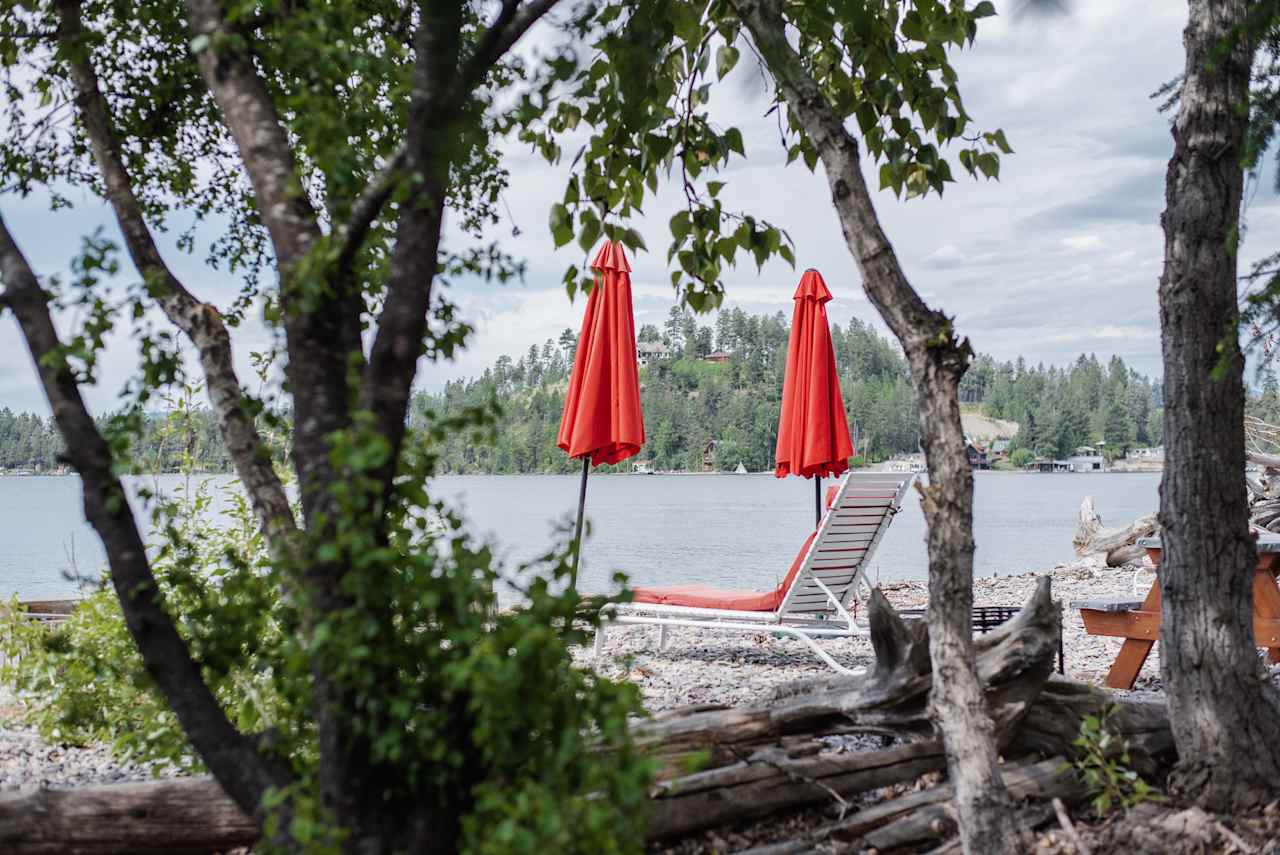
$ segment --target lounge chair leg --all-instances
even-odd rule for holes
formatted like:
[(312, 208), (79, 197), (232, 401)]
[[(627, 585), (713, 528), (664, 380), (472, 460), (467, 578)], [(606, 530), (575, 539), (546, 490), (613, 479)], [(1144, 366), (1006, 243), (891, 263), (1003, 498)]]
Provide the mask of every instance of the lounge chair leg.
[(661, 652), (665, 650), (667, 643), (668, 627), (664, 624), (659, 626), (658, 651)]

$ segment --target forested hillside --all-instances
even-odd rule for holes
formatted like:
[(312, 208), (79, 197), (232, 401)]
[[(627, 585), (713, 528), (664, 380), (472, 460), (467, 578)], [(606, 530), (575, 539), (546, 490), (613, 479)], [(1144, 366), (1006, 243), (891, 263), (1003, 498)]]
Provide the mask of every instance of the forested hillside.
[[(206, 408), (185, 405), (166, 413), (149, 415), (144, 420), (142, 437), (134, 443), (136, 461), (149, 472), (173, 472), (185, 468), (214, 472), (230, 471), (230, 463), (212, 415)], [(15, 414), (8, 407), (0, 409), (0, 471), (18, 471), (45, 472), (57, 468), (64, 443), (50, 420), (28, 413)]]
[(1120, 357), (1113, 356), (1105, 368), (1095, 355), (1082, 355), (1069, 367), (1028, 367), (1023, 359), (1000, 363), (986, 355), (978, 357), (962, 380), (961, 401), (981, 403), (985, 415), (1017, 422), (1021, 426), (1013, 446), (1027, 448), (1036, 455), (1061, 458), (1070, 455), (1076, 447), (1104, 442), (1108, 456), (1118, 456), (1130, 448), (1159, 445), (1161, 441), (1161, 386), (1128, 367)]
[[(664, 327), (644, 326), (637, 334), (642, 347), (660, 342), (668, 353), (651, 358), (640, 374), (647, 442), (637, 459), (652, 460), (657, 469), (702, 469), (706, 444), (715, 440), (714, 467), (732, 471), (740, 462), (753, 472), (772, 468), (790, 321), (784, 314), (752, 315), (735, 308), (719, 312), (713, 326), (699, 326), (691, 312), (673, 309)], [(495, 398), (502, 409), (495, 445), (479, 445), (464, 437), (453, 437), (440, 452), (444, 472), (570, 472), (578, 468), (555, 444), (576, 336), (567, 329), (557, 342), (550, 341), (515, 360), (503, 356), (478, 379), (450, 382), (440, 394), (418, 396), (417, 408), (447, 415)], [(879, 456), (916, 447), (916, 432), (912, 395), (905, 363), (894, 346), (856, 318), (831, 329), (851, 424), (856, 421), (863, 441)], [(723, 362), (706, 361), (714, 352), (726, 355)]]
[[(785, 314), (753, 315), (736, 308), (720, 311), (711, 325), (699, 325), (692, 312), (673, 309), (662, 327), (647, 324), (637, 334), (646, 363), (639, 372), (648, 444), (637, 458), (664, 470), (702, 470), (707, 444), (714, 440), (713, 467), (732, 471), (740, 462), (753, 472), (772, 469), (790, 321)], [(1104, 365), (1094, 356), (1081, 356), (1070, 367), (1028, 367), (1024, 360), (1001, 363), (986, 355), (977, 358), (961, 384), (962, 400), (992, 417), (1016, 422), (1021, 426), (1012, 446), (1040, 456), (1065, 457), (1078, 446), (1104, 441), (1109, 455), (1160, 442), (1160, 386), (1132, 370), (1117, 356)], [(496, 403), (499, 410), (493, 442), (478, 442), (469, 433), (447, 432), (438, 450), (442, 473), (572, 472), (578, 469), (554, 444), (577, 336), (570, 329), (557, 339), (531, 348), (521, 357), (502, 356), (478, 378), (449, 382), (440, 394), (418, 394), (412, 418), (420, 423), (427, 411), (446, 416)], [(830, 327), (850, 422), (859, 437), (859, 449), (874, 461), (917, 449), (916, 415), (906, 366), (898, 347), (856, 317)], [(229, 462), (210, 412), (189, 402), (175, 411), (148, 416), (138, 455), (154, 471), (177, 471), (186, 458), (196, 470), (228, 471)], [(56, 466), (62, 442), (48, 420), (0, 408), (0, 469), (46, 471)], [(1253, 401), (1278, 399), (1274, 391)]]
[[(756, 316), (735, 308), (719, 312), (711, 326), (700, 326), (693, 315), (673, 308), (663, 328), (647, 325), (637, 333), (642, 352), (659, 343), (666, 353), (648, 354), (640, 379), (648, 443), (637, 459), (650, 460), (658, 470), (701, 469), (706, 443), (715, 440), (714, 468), (731, 471), (741, 462), (753, 472), (772, 468), (790, 319), (782, 313)], [(1081, 356), (1071, 368), (1028, 368), (1023, 361), (1000, 363), (985, 355), (978, 358), (963, 383), (963, 401), (979, 405), (988, 415), (1017, 422), (1022, 426), (1015, 444), (1047, 456), (1065, 456), (1081, 445), (1104, 439), (1116, 450), (1159, 442), (1159, 387), (1115, 357), (1105, 370), (1094, 356)], [(452, 472), (571, 472), (578, 467), (557, 448), (555, 442), (576, 337), (566, 329), (557, 341), (548, 341), (517, 359), (502, 357), (479, 378), (449, 383), (441, 394), (419, 396), (416, 410), (448, 415), (495, 400), (501, 409), (494, 445), (473, 442), (470, 437), (452, 436), (441, 449), (442, 470)], [(861, 448), (873, 461), (917, 449), (916, 417), (906, 365), (897, 347), (860, 320), (852, 317), (847, 323), (833, 323), (831, 331), (851, 428), (856, 422)]]

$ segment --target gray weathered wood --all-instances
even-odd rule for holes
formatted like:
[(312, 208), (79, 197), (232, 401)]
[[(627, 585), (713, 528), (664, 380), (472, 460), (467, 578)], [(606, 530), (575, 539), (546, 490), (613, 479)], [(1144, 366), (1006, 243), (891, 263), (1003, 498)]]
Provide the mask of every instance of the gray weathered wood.
[(143, 783), (106, 785), (65, 790), (27, 790), (0, 794), (0, 852), (15, 855), (104, 855), (108, 853), (208, 853), (252, 844), (260, 836), (257, 824), (244, 814), (211, 777), (200, 777)]
[[(844, 833), (832, 831), (837, 838), (845, 839), (860, 837), (866, 847), (885, 852), (934, 840), (943, 840), (955, 833), (956, 825), (950, 802), (952, 788), (948, 785), (916, 795), (937, 792), (934, 798), (898, 815), (896, 819), (878, 828), (857, 832), (856, 816), (846, 821), (850, 830)], [(1049, 800), (1058, 798), (1070, 803), (1086, 798), (1087, 790), (1072, 770), (1064, 768), (1065, 758), (1058, 756), (1018, 769), (1011, 769), (1006, 772), (1005, 783), (1012, 797), (1021, 800)], [(1050, 805), (1039, 805), (1034, 809), (1037, 815), (1052, 816), (1054, 811)], [(1038, 824), (1038, 819), (1027, 825)]]
[(1097, 554), (1104, 555), (1108, 566), (1121, 566), (1132, 561), (1141, 559), (1143, 550), (1134, 546), (1140, 539), (1159, 532), (1158, 516), (1154, 513), (1142, 516), (1125, 526), (1114, 528), (1104, 528), (1091, 496), (1086, 496), (1081, 504), (1076, 532), (1073, 538), (1073, 546), (1077, 556), (1084, 557)]

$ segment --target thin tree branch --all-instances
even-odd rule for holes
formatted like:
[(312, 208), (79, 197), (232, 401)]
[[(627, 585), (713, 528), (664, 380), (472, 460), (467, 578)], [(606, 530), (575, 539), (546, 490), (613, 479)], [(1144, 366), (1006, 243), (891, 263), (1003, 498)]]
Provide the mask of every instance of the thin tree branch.
[(353, 205), (348, 221), (336, 231), (335, 237), (339, 247), (336, 264), (339, 270), (349, 269), (351, 263), (367, 236), (373, 224), (403, 178), (405, 164), (408, 158), (408, 143), (403, 143), (366, 186)]
[(289, 356), (286, 373), (294, 398), (293, 458), (300, 480), (302, 506), (308, 521), (321, 516), (331, 500), (327, 488), (332, 481), (329, 436), (350, 426), (348, 386), (349, 358), (362, 356), (360, 327), (363, 299), (358, 284), (336, 276), (327, 281), (301, 281), (298, 266), (322, 237), (317, 216), (305, 194), (293, 150), (275, 105), (250, 53), (233, 45), (244, 40), (233, 37), (218, 0), (186, 0), (193, 34), (208, 40), (198, 55), (199, 67), (233, 137), (254, 190), (261, 216), (271, 237), (281, 277), (281, 296)]
[[(560, 0), (535, 0), (521, 7), (519, 0), (504, 0), (501, 10), (492, 24), (480, 38), (475, 51), (465, 63), (441, 103), (441, 113), (446, 115), (455, 113), (493, 65), (542, 17), (554, 7)], [(346, 269), (363, 243), (371, 227), (403, 178), (409, 154), (408, 142), (399, 147), (356, 200), (346, 224), (336, 230), (335, 234), (339, 248), (337, 263), (339, 269)]]
[(438, 256), (450, 167), (462, 134), (452, 132), (460, 118), (454, 106), (462, 33), (461, 8), (451, 6), (424, 8), (415, 41), (415, 64), (407, 130), (404, 171), (421, 177), (412, 200), (401, 208), (386, 295), (362, 385), (360, 405), (373, 413), (377, 430), (390, 442), (392, 452), (380, 478), (389, 487), (404, 434), (409, 396), (424, 341), (434, 280), (438, 271)]
[(200, 69), (233, 137), (257, 198), (263, 222), (270, 234), (278, 263), (286, 268), (300, 261), (321, 236), (317, 214), (300, 188), (299, 173), (291, 144), (271, 96), (248, 54), (234, 47), (233, 29), (226, 23), (218, 0), (187, 0), (192, 34), (208, 40), (197, 56)]
[(111, 450), (97, 428), (62, 357), (62, 348), (50, 315), (47, 295), (0, 217), (0, 276), (5, 286), (0, 299), (13, 310), (36, 367), (57, 426), (66, 443), (66, 457), (81, 477), (85, 514), (104, 544), (112, 581), (129, 630), (141, 654), (147, 672), (161, 690), (195, 749), (226, 791), (248, 815), (263, 818), (262, 799), (269, 789), (285, 787), (292, 779), (286, 765), (257, 753), (253, 740), (236, 730), (204, 681), (201, 671), (164, 607), (125, 490), (114, 472)]
[(287, 494), (246, 406), (244, 391), (235, 374), (230, 335), (216, 307), (197, 300), (167, 267), (148, 228), (109, 118), (110, 112), (85, 43), (80, 0), (57, 0), (56, 8), (61, 22), (59, 36), (77, 93), (76, 103), (110, 202), (134, 264), (152, 288), (165, 314), (197, 347), (208, 393), (224, 442), (255, 511), (258, 521), (273, 550), (281, 551), (297, 528)]
[(463, 65), (447, 100), (456, 106), (481, 82), (491, 67), (499, 61), (531, 27), (554, 7), (560, 0), (531, 0), (522, 6), (518, 0), (504, 0), (501, 10), (493, 23), (480, 38), (475, 51)]

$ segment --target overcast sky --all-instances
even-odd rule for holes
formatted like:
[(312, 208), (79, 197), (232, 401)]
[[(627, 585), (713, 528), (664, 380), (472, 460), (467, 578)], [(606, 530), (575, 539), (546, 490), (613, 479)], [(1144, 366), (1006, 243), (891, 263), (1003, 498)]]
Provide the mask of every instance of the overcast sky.
[[(954, 57), (968, 111), (981, 129), (1003, 128), (1016, 154), (1004, 158), (999, 183), (961, 178), (940, 198), (900, 203), (887, 191), (876, 196), (882, 219), (911, 280), (931, 303), (957, 316), (959, 329), (980, 353), (1063, 365), (1081, 353), (1118, 354), (1144, 373), (1160, 374), (1156, 287), (1162, 253), (1163, 178), (1172, 145), (1166, 116), (1158, 114), (1150, 93), (1181, 70), (1185, 3), (1130, 0), (1076, 0), (1071, 16), (1043, 21), (1013, 20), (1009, 1), (997, 2), (1001, 17), (984, 21), (974, 48)], [(821, 174), (811, 175), (798, 163), (787, 166), (757, 72), (745, 51), (742, 63), (715, 95), (716, 116), (743, 129), (748, 156), (727, 174), (726, 207), (746, 209), (788, 230), (796, 245), (797, 269), (778, 262), (758, 271), (748, 262), (727, 274), (727, 303), (754, 312), (790, 311), (793, 290), (804, 267), (818, 267), (835, 296), (828, 315), (841, 324), (851, 316), (881, 324), (862, 293)], [(513, 216), (492, 234), (529, 265), (524, 284), (461, 283), (449, 293), (479, 332), (457, 362), (424, 366), (419, 385), (433, 390), (450, 378), (477, 374), (502, 353), (517, 354), (580, 323), (583, 300), (570, 304), (559, 282), (565, 266), (586, 261), (576, 244), (554, 251), (546, 225), (548, 207), (563, 191), (566, 173), (513, 145), (507, 157), (513, 180), (505, 198)], [(75, 211), (49, 212), (47, 198), (0, 198), (0, 210), (40, 274), (63, 271), (82, 234), (100, 225), (114, 235), (115, 227), (99, 201), (80, 195)], [(664, 191), (638, 227), (652, 251), (632, 258), (637, 324), (662, 322), (674, 300), (666, 268), (667, 224), (678, 198)], [(0, 323), (0, 406), (46, 411), (13, 319), (7, 316)], [(1280, 204), (1267, 177), (1249, 209), (1244, 262), (1268, 253), (1280, 235)], [(168, 260), (201, 298), (227, 302), (235, 285), (169, 246)], [(109, 409), (135, 360), (123, 330), (107, 360), (101, 387), (88, 395), (95, 410)], [(256, 321), (237, 333), (237, 361), (247, 378), (249, 352), (266, 344), (266, 333)]]

